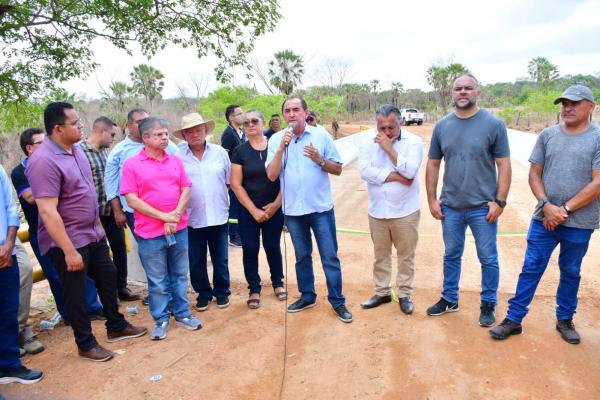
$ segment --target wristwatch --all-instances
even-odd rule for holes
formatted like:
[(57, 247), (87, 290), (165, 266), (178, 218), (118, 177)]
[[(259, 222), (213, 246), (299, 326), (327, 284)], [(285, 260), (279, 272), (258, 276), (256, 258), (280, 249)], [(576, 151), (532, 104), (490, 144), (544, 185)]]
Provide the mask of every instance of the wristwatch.
[(569, 215), (573, 212), (572, 211), (568, 205), (564, 204), (562, 206), (565, 211), (566, 211), (567, 215)]
[(549, 202), (550, 201), (546, 198), (543, 198), (539, 200), (537, 204), (537, 207), (541, 209), (542, 208), (546, 205), (545, 204)]
[(494, 201), (499, 206), (502, 208), (504, 208), (505, 207), (507, 203), (506, 204), (506, 200), (501, 200), (497, 198), (495, 198)]
[(320, 163), (318, 163), (321, 168), (325, 165), (325, 157), (321, 157), (320, 161), (318, 162)]

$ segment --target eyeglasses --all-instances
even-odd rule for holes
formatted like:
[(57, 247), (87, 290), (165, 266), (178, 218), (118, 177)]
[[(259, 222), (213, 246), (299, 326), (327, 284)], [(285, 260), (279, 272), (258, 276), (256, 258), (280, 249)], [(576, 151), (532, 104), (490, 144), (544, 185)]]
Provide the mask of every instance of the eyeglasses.
[(64, 126), (69, 125), (74, 127), (75, 126), (79, 125), (83, 126), (84, 124), (82, 120), (79, 118), (72, 122), (66, 122), (58, 125)]
[(155, 133), (147, 134), (148, 136), (157, 137), (168, 137), (169, 135), (169, 133), (167, 132), (159, 132)]
[(253, 119), (247, 120), (243, 122), (243, 125), (247, 127), (247, 126), (254, 125), (258, 125), (260, 121), (260, 119), (254, 118)]

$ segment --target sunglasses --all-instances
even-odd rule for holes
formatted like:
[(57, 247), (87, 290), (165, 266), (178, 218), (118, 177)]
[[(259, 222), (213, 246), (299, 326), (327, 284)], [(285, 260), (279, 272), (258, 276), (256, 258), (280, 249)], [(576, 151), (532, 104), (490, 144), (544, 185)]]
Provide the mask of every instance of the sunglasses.
[(315, 118), (313, 117), (310, 117), (306, 118), (307, 123), (308, 122), (312, 122), (315, 121)]
[(253, 119), (247, 120), (243, 122), (243, 125), (246, 126), (254, 125), (258, 125), (260, 121), (260, 119), (254, 118)]

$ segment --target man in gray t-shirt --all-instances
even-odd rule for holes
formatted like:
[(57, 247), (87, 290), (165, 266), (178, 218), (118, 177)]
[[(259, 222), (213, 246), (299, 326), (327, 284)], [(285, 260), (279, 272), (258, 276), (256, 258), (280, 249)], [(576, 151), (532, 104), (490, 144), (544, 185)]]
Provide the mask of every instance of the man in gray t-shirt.
[[(426, 172), (426, 185), (429, 208), (433, 217), (442, 221), (444, 245), (444, 281), (441, 299), (427, 310), (428, 315), (439, 315), (449, 312), (458, 311), (459, 282), (466, 227), (470, 227), (474, 237), (482, 271), (481, 312), (478, 324), (490, 327), (495, 321), (495, 309), (499, 276), (498, 258), (496, 245), (497, 229), (497, 220), (505, 207), (511, 179), (510, 153), (506, 129), (502, 122), (477, 106), (476, 101), (480, 94), (476, 79), (470, 74), (459, 76), (453, 83), (452, 95), (455, 107), (454, 111), (438, 122), (434, 128), (430, 146)], [(446, 162), (441, 197), (437, 199), (437, 184), (442, 159)]]
[(522, 333), (521, 323), (527, 312), (539, 282), (547, 266), (553, 250), (560, 244), (560, 254), (558, 260), (560, 272), (560, 280), (557, 292), (556, 327), (565, 341), (572, 344), (580, 343), (580, 338), (572, 322), (577, 305), (581, 262), (587, 251), (592, 232), (599, 224), (600, 164), (600, 128), (589, 121), (595, 106), (595, 100), (592, 91), (583, 85), (572, 85), (554, 103), (561, 103), (562, 123), (541, 131), (529, 160), (531, 164), (529, 178), (531, 189), (538, 202), (529, 228), (524, 265), (518, 281), (515, 296), (509, 300), (507, 316), (501, 324), (490, 330), (491, 336), (496, 339), (505, 339), (511, 335)]

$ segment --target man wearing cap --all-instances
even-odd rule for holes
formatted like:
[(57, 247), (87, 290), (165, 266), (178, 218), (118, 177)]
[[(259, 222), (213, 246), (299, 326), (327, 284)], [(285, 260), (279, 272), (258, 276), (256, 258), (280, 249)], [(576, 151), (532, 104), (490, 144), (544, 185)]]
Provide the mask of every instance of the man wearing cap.
[(577, 309), (581, 262), (586, 253), (593, 230), (599, 226), (600, 162), (600, 128), (591, 122), (591, 117), (596, 105), (592, 91), (584, 85), (572, 85), (554, 103), (561, 103), (561, 123), (543, 130), (539, 135), (530, 158), (529, 185), (538, 202), (533, 214), (527, 238), (527, 246), (523, 267), (518, 280), (515, 296), (510, 299), (507, 315), (501, 324), (490, 330), (491, 336), (496, 339), (506, 339), (511, 335), (523, 333), (521, 323), (527, 312), (539, 282), (547, 266), (551, 255), (556, 246), (561, 245), (558, 261), (560, 277), (556, 298), (557, 303), (556, 312), (557, 321), (556, 328), (564, 340), (572, 344), (580, 343), (580, 337), (571, 321)]
[[(228, 187), (230, 180), (230, 160), (226, 151), (220, 146), (208, 143), (205, 138), (214, 128), (214, 122), (210, 120), (205, 121), (200, 114), (194, 113), (183, 116), (180, 129), (173, 134), (186, 141), (179, 145), (179, 156), (192, 183), (190, 201), (188, 207), (189, 266), (192, 286), (198, 295), (195, 310), (202, 311), (207, 309), (214, 296), (219, 309), (229, 306), (230, 284), (228, 265), (228, 220), (229, 206)], [(207, 265), (207, 248), (209, 249), (213, 267), (212, 287), (208, 276)]]
[(175, 324), (190, 330), (199, 330), (202, 324), (190, 312), (187, 294), (189, 264), (188, 260), (187, 205), (189, 200), (191, 183), (179, 158), (166, 152), (169, 134), (167, 121), (161, 118), (149, 117), (139, 122), (139, 130), (145, 147), (135, 156), (128, 159), (123, 166), (120, 194), (126, 196), (127, 202), (135, 211), (135, 224), (134, 229), (137, 237), (141, 261), (147, 276), (149, 292), (149, 310), (155, 322), (151, 337), (154, 341), (166, 338), (170, 317), (168, 308), (169, 294), (172, 295)]

